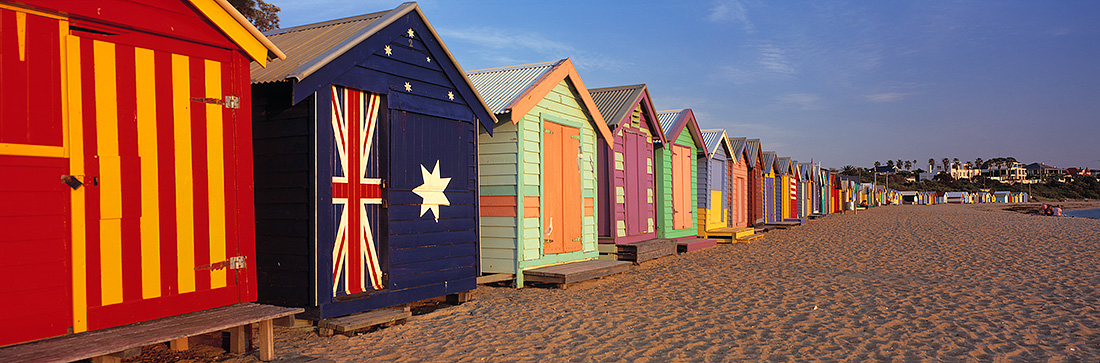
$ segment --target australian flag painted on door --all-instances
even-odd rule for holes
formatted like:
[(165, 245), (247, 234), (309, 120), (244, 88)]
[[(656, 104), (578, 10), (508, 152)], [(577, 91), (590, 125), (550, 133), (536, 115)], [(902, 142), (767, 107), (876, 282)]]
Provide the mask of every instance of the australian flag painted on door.
[(307, 308), (298, 318), (325, 319), (474, 290), (479, 273), (477, 132), (491, 130), (495, 119), (414, 3), (405, 3), (392, 10), (274, 31), (267, 36), (288, 54), (286, 61), (272, 61), (268, 68), (252, 67), (256, 192), (257, 262), (259, 301)]
[(380, 96), (356, 90), (332, 86), (332, 121), (334, 160), (332, 183), (332, 201), (336, 234), (333, 244), (332, 284), (333, 296), (348, 295), (384, 288), (382, 271), (378, 255), (378, 234), (382, 201), (377, 128), (379, 120)]

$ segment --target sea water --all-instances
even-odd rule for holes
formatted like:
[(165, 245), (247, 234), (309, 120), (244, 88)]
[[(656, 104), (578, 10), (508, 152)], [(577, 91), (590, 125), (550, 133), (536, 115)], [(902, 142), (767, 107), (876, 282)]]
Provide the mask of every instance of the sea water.
[(1065, 211), (1064, 210), (1063, 215), (1067, 216), (1087, 218), (1100, 219), (1100, 208), (1096, 208), (1094, 209), (1088, 209)]

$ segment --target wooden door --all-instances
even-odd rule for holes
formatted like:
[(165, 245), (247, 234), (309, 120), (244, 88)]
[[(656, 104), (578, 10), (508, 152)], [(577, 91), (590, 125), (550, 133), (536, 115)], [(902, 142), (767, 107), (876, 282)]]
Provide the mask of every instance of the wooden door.
[(63, 175), (69, 174), (63, 98), (62, 27), (68, 25), (65, 20), (0, 7), (0, 249), (6, 256), (0, 260), (0, 327), (0, 346), (65, 334), (72, 325), (70, 199), (72, 189), (60, 181)]
[(544, 254), (553, 254), (579, 251), (582, 246), (582, 221), (581, 217), (583, 213), (580, 170), (583, 162), (580, 146), (580, 129), (545, 121), (543, 136), (543, 203), (544, 209), (543, 220)]
[(627, 234), (632, 236), (645, 233), (648, 226), (645, 213), (648, 209), (645, 195), (647, 191), (646, 185), (645, 156), (646, 147), (645, 143), (647, 138), (634, 132), (624, 131), (625, 161), (625, 210)]
[(80, 165), (87, 180), (80, 223), (85, 224), (81, 238), (86, 240), (85, 296), (88, 329), (98, 329), (254, 300), (253, 278), (255, 265), (252, 226), (251, 128), (247, 112), (232, 108), (225, 100), (244, 95), (242, 87), (247, 61), (233, 51), (118, 30), (104, 33), (73, 29), (68, 39), (69, 103), (83, 112), (70, 118), (82, 136), (73, 135), (73, 165)]
[(691, 222), (693, 206), (691, 204), (691, 185), (693, 182), (691, 176), (691, 148), (679, 145), (673, 145), (672, 150), (672, 164), (673, 200), (673, 229), (683, 229), (691, 227)]

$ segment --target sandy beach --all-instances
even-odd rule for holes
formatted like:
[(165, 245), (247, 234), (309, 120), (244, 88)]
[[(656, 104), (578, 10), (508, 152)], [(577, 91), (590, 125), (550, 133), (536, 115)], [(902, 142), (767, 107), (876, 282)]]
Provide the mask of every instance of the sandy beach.
[(1099, 361), (1100, 349), (1100, 220), (1034, 216), (970, 205), (939, 205), (931, 206), (889, 206), (815, 220), (798, 229), (771, 232), (754, 243), (727, 245), (646, 263), (622, 274), (571, 286), (567, 289), (479, 287), (472, 301), (413, 317), (408, 323), (352, 337), (319, 338), (311, 328), (277, 328), (276, 350), (282, 357), (299, 354), (345, 362), (368, 361), (448, 362), (453, 361), (743, 361)]

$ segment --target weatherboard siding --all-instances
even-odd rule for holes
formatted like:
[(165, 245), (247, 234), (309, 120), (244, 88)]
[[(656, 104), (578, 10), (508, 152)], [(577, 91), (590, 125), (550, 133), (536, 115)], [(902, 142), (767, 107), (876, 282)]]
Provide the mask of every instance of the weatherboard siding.
[[(523, 216), (518, 211), (523, 209), (522, 201), (517, 198), (518, 153), (517, 136), (518, 127), (510, 122), (504, 122), (495, 128), (492, 136), (484, 133), (479, 135), (479, 180), (480, 192), (483, 202), (480, 222), (481, 254), (481, 273), (513, 273), (516, 265), (516, 238), (518, 238), (517, 221)], [(487, 208), (498, 208), (503, 209), (507, 207), (486, 207), (485, 197), (499, 197), (504, 200), (510, 199), (514, 206), (510, 216), (504, 210), (491, 216), (486, 212)]]
[[(693, 155), (698, 152), (696, 145), (690, 134), (689, 126), (685, 126), (685, 130), (680, 133), (678, 138), (657, 151), (657, 164), (661, 171), (657, 176), (657, 181), (660, 197), (658, 201), (658, 234), (660, 238), (675, 238), (692, 236), (696, 234), (697, 216), (691, 216), (692, 225), (688, 228), (673, 230), (673, 196), (671, 152), (672, 144), (688, 147)], [(698, 176), (697, 162), (698, 158), (690, 157), (691, 180), (697, 180)], [(698, 205), (697, 183), (691, 183), (691, 192), (692, 200), (689, 205), (694, 206)]]

